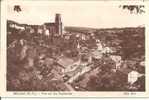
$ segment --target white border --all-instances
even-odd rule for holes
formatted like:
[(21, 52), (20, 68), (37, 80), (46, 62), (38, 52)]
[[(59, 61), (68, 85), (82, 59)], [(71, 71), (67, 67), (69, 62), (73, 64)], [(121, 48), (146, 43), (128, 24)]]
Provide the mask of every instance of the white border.
[[(149, 2), (131, 1), (107, 1), (109, 2), (103, 1), (41, 1), (43, 0), (31, 1), (28, 0), (24, 1), (20, 1), (23, 3), (34, 3), (36, 2), (38, 4), (51, 2), (49, 3), (62, 3), (73, 2), (71, 3), (80, 2), (89, 2), (87, 3), (96, 2), (100, 2), (101, 4), (112, 5), (129, 4), (144, 4), (146, 9), (146, 14), (144, 20), (141, 20), (145, 22), (145, 26), (146, 28), (145, 33), (146, 37), (145, 41), (146, 49), (146, 91), (144, 92), (78, 92), (74, 91), (64, 92), (48, 92), (50, 91), (40, 92), (10, 92), (6, 91), (6, 29), (7, 5), (7, 0), (2, 0), (4, 1), (1, 1), (1, 26), (0, 43), (0, 96), (5, 97), (149, 97), (149, 85), (148, 87), (149, 81), (149, 66), (148, 68), (149, 62), (149, 52), (148, 54), (149, 48), (149, 39), (148, 41), (149, 33), (148, 35), (149, 29), (148, 19), (149, 17)], [(12, 0), (8, 2), (14, 3), (15, 1), (16, 0)], [(15, 95), (14, 93), (15, 93), (17, 94)]]

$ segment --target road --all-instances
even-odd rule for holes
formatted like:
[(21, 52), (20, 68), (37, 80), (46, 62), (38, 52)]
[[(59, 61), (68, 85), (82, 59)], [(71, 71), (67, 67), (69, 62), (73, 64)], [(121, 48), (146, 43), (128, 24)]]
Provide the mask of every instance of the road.
[(67, 88), (71, 91), (75, 91), (75, 90), (71, 85), (66, 82), (64, 83)]

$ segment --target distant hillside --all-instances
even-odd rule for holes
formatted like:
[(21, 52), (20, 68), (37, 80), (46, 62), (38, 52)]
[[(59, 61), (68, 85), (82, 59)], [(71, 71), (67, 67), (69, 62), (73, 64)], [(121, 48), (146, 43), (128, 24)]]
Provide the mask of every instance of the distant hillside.
[(97, 30), (96, 28), (82, 27), (77, 27), (67, 26), (63, 29), (66, 31), (75, 32), (82, 32), (80, 33), (89, 32), (93, 32)]
[(106, 33), (104, 32), (112, 33), (110, 32), (115, 33), (119, 32), (117, 33), (122, 32), (125, 30), (128, 30), (137, 31), (141, 29), (144, 29), (144, 27), (131, 27), (117, 28), (94, 28), (84, 27), (80, 27), (66, 26), (64, 29), (65, 31), (70, 32), (74, 32), (87, 33), (103, 32)]

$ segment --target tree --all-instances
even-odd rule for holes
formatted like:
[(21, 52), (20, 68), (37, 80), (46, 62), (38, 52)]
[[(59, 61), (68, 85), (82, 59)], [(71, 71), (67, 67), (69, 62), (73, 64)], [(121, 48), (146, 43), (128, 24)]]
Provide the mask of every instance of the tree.
[(144, 9), (144, 5), (121, 5), (119, 6), (123, 9), (126, 9), (130, 11), (131, 15), (135, 10), (137, 14), (140, 14), (145, 13)]
[(14, 7), (14, 11), (18, 12), (22, 11), (20, 5), (15, 5)]

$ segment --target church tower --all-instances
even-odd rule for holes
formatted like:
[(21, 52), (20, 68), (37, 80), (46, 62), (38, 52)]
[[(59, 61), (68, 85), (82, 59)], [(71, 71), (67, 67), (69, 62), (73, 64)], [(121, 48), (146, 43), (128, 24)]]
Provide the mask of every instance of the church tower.
[(62, 26), (61, 15), (60, 14), (56, 14), (55, 19), (55, 23), (56, 27), (55, 25), (56, 29), (56, 33), (59, 35), (62, 35)]

